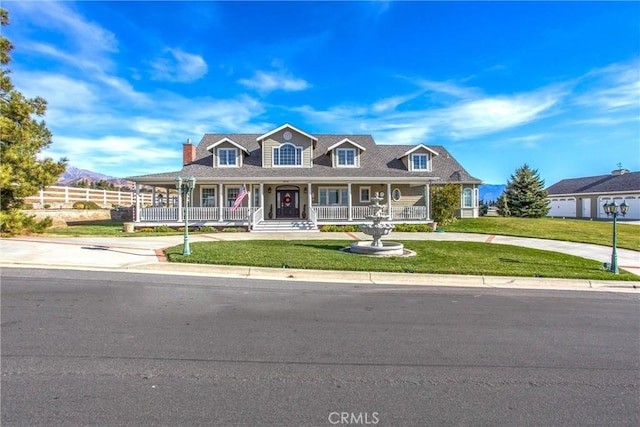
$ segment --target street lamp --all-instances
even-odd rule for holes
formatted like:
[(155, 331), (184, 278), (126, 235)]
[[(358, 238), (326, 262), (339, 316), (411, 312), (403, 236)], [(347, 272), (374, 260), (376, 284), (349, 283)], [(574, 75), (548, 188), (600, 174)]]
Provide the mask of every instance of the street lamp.
[[(612, 273), (619, 274), (617, 262), (616, 239), (617, 217), (619, 213), (624, 217), (628, 211), (629, 205), (625, 202), (618, 206), (613, 200), (611, 203), (606, 203), (602, 206), (606, 214), (613, 217), (613, 238), (612, 249), (611, 264), (605, 263), (605, 267)], [(618, 212), (618, 207), (621, 209)]]
[(184, 233), (183, 256), (187, 256), (191, 254), (190, 251), (188, 236), (189, 220), (188, 216), (190, 199), (191, 194), (194, 189), (196, 180), (194, 176), (183, 179), (182, 177), (176, 177), (176, 187), (179, 193), (179, 197), (183, 197), (184, 201), (183, 208), (185, 223), (184, 229)]

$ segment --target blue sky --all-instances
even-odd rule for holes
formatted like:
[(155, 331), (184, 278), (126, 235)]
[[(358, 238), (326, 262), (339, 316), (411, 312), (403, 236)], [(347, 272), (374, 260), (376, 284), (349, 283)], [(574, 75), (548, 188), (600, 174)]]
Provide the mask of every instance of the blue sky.
[(371, 134), (378, 143), (445, 145), (471, 174), (491, 184), (503, 184), (525, 162), (538, 170), (548, 186), (563, 178), (608, 174), (620, 162), (629, 170), (640, 171), (640, 2), (278, 2), (51, 2), (3, 1), (12, 23), (2, 31), (15, 45), (11, 64), (13, 83), (27, 96), (43, 96), (50, 104), (45, 119), (55, 139), (46, 156), (68, 157), (70, 165), (120, 177), (180, 169), (182, 144), (189, 137), (197, 143), (204, 133), (265, 133), (287, 122), (309, 133)]

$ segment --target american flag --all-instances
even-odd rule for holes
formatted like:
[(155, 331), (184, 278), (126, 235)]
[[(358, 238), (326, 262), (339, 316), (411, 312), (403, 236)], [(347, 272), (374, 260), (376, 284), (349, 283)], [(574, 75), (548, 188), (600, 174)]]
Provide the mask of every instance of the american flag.
[(241, 187), (232, 207), (232, 212), (236, 210), (241, 205), (244, 198), (248, 194), (245, 186), (244, 183)]

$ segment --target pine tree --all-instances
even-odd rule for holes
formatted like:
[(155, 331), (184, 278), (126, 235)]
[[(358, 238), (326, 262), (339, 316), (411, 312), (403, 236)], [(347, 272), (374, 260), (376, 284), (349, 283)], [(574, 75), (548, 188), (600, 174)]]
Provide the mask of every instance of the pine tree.
[(530, 168), (527, 164), (525, 164), (516, 170), (515, 174), (511, 176), (503, 193), (501, 207), (503, 216), (508, 216), (532, 218), (537, 218), (544, 217), (550, 209), (547, 198), (548, 194), (544, 187), (544, 182), (540, 177), (538, 171)]
[[(10, 55), (13, 46), (8, 39), (0, 35), (0, 63), (3, 67), (0, 71), (0, 154), (1, 158), (0, 171), (0, 230), (4, 232), (19, 232), (21, 228), (29, 228), (37, 224), (22, 214), (19, 210), (23, 205), (23, 198), (36, 194), (41, 188), (54, 183), (66, 167), (66, 158), (55, 163), (51, 158), (37, 159), (38, 153), (52, 144), (52, 136), (44, 121), (33, 118), (44, 116), (47, 102), (41, 97), (28, 99), (15, 89), (10, 77), (10, 70), (6, 67), (11, 60)], [(0, 27), (10, 24), (7, 10), (0, 8)]]

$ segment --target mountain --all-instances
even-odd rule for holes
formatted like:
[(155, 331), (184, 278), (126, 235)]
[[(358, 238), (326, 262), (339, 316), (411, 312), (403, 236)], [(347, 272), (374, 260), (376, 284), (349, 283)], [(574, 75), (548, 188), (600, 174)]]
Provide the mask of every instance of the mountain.
[(493, 201), (497, 201), (503, 192), (507, 185), (501, 185), (487, 184), (485, 185), (480, 185), (479, 190), (479, 195), (480, 199), (486, 203)]
[(66, 170), (58, 179), (56, 183), (57, 185), (72, 186), (76, 185), (80, 181), (85, 180), (90, 183), (100, 181), (105, 181), (110, 183), (117, 187), (128, 187), (133, 188), (134, 184), (133, 182), (120, 178), (113, 177), (85, 169), (80, 169), (69, 165)]

